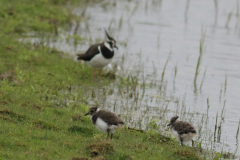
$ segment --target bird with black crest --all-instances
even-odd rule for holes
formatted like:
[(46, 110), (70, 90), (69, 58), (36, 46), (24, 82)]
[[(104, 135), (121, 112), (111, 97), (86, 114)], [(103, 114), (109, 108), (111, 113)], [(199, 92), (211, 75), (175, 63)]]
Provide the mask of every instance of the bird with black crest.
[(110, 36), (109, 35), (105, 29), (105, 33), (107, 37), (107, 38), (104, 42), (92, 45), (89, 48), (84, 54), (77, 54), (77, 58), (76, 56), (75, 60), (82, 60), (87, 62), (87, 64), (93, 67), (94, 67), (94, 78), (95, 76), (97, 67), (98, 68), (100, 68), (99, 76), (101, 77), (102, 72), (102, 68), (111, 63), (114, 56), (114, 48), (118, 49), (118, 47), (116, 45), (116, 40)]

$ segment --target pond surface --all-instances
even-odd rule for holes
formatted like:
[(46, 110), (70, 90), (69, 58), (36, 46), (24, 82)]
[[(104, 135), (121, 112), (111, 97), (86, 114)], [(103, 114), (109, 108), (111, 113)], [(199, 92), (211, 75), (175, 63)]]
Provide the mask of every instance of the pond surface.
[[(131, 85), (130, 92), (128, 87), (115, 87), (121, 82), (118, 80), (109, 86), (113, 88), (113, 92), (105, 98), (97, 97), (100, 107), (113, 111), (120, 115), (126, 121), (128, 126), (143, 129), (148, 129), (157, 124), (159, 131), (164, 132), (167, 130), (166, 125), (171, 116), (178, 114), (182, 120), (191, 121), (203, 135), (198, 139), (206, 146), (210, 146), (219, 151), (224, 150), (239, 154), (238, 141), (240, 135), (236, 135), (239, 123), (240, 115), (240, 33), (239, 0), (218, 0), (216, 5), (213, 0), (187, 0), (183, 1), (175, 0), (122, 0), (120, 1), (103, 1), (94, 5), (89, 5), (86, 9), (85, 16), (89, 18), (84, 22), (80, 23), (79, 28), (75, 31), (76, 35), (89, 38), (80, 41), (74, 45), (74, 40), (67, 40), (63, 39), (52, 42), (50, 46), (55, 46), (56, 48), (73, 54), (87, 50), (90, 44), (103, 41), (105, 37), (103, 27), (110, 31), (108, 32), (117, 40), (118, 48), (114, 61), (120, 69), (117, 73), (122, 76), (133, 75), (137, 76), (140, 84), (147, 84), (143, 87), (138, 84), (135, 88)], [(203, 39), (203, 49), (199, 71), (196, 83), (194, 83), (194, 79), (200, 51), (200, 40)], [(84, 6), (76, 6), (74, 13), (80, 15), (83, 11)], [(75, 29), (74, 25), (68, 34), (73, 35)], [(209, 104), (206, 103), (208, 98)]]

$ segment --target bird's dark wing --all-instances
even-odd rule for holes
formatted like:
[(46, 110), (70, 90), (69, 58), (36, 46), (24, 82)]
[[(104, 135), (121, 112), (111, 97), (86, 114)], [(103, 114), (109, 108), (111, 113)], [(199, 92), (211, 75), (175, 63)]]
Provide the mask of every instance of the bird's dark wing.
[(173, 127), (173, 129), (177, 131), (179, 133), (177, 134), (183, 135), (181, 134), (186, 134), (191, 132), (192, 133), (196, 133), (196, 131), (194, 127), (189, 123), (188, 122), (178, 121), (180, 122), (176, 122), (176, 123)]
[(83, 54), (77, 54), (77, 60), (79, 60), (90, 61), (95, 55), (100, 53), (98, 49), (98, 46), (100, 46), (103, 44), (101, 43), (97, 44), (95, 44), (89, 47), (89, 49)]
[[(104, 121), (110, 125), (114, 125), (123, 124), (125, 123), (113, 113), (108, 111), (102, 110), (101, 110), (95, 114), (92, 118), (92, 119), (94, 123), (94, 116), (96, 119), (96, 117), (100, 118)], [(96, 120), (95, 121), (96, 123)]]

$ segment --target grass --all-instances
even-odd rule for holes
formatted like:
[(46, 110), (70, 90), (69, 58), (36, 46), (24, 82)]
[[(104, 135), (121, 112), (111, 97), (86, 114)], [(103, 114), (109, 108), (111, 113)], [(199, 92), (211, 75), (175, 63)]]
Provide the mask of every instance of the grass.
[[(162, 135), (156, 130), (144, 131), (124, 128), (116, 132), (113, 140), (106, 139), (106, 135), (99, 132), (92, 124), (88, 117), (83, 116), (91, 105), (88, 101), (95, 98), (96, 94), (100, 88), (107, 93), (114, 91), (103, 88), (113, 81), (108, 78), (103, 78), (100, 84), (93, 82), (93, 69), (84, 64), (76, 63), (66, 57), (66, 53), (60, 52), (53, 48), (49, 48), (40, 43), (33, 44), (20, 42), (19, 39), (26, 37), (27, 33), (38, 32), (57, 36), (60, 29), (64, 29), (74, 21), (81, 22), (81, 18), (73, 16), (65, 7), (66, 0), (20, 0), (0, 0), (0, 33), (1, 37), (0, 46), (0, 153), (0, 159), (112, 159), (182, 159), (202, 159), (198, 152), (198, 149), (186, 146), (182, 148), (176, 140)], [(134, 77), (130, 77), (118, 84), (119, 90), (124, 85), (134, 91), (133, 96), (137, 103), (140, 95), (136, 91), (138, 79)], [(152, 128), (157, 128), (155, 121), (152, 119)], [(78, 40), (85, 37), (77, 37)], [(164, 71), (161, 77), (164, 78)], [(167, 104), (163, 114), (167, 109)], [(136, 11), (132, 10), (132, 14)]]
[[(204, 46), (204, 43), (206, 32), (205, 30), (204, 32), (202, 28), (202, 33), (200, 41), (200, 42), (199, 57), (197, 63), (195, 72), (194, 81), (195, 86), (196, 84), (198, 75), (199, 75), (200, 70), (200, 66), (202, 58)], [(204, 74), (205, 76), (205, 73)]]
[[(63, 11), (61, 7), (57, 5), (53, 5), (53, 4), (58, 1), (52, 0), (44, 0), (36, 1), (38, 0), (33, 1), (27, 0), (18, 1), (14, 0), (9, 1), (7, 0), (3, 0), (0, 2), (1, 10), (0, 14), (2, 26), (1, 27), (1, 32), (8, 33), (25, 33), (29, 31), (48, 31), (53, 30), (55, 29), (55, 25), (59, 25), (64, 23), (67, 19), (67, 15), (66, 11)], [(61, 0), (61, 3), (65, 1)], [(52, 5), (49, 8), (48, 5)]]

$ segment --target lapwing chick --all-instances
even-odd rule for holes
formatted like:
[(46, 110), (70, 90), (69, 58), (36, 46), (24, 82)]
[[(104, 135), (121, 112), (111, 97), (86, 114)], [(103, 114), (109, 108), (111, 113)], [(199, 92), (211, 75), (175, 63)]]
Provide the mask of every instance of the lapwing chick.
[(104, 42), (92, 45), (89, 48), (84, 54), (77, 54), (76, 60), (82, 60), (87, 62), (87, 64), (93, 67), (94, 67), (94, 78), (96, 73), (96, 68), (100, 68), (99, 76), (101, 77), (102, 72), (102, 68), (109, 64), (112, 60), (114, 56), (114, 48), (118, 49), (118, 47), (116, 45), (116, 41), (114, 38), (110, 37), (106, 30), (105, 31), (107, 38)]
[(88, 112), (88, 113), (85, 114), (85, 116), (88, 115), (92, 116), (91, 118), (92, 122), (96, 127), (96, 128), (105, 133), (108, 133), (107, 139), (111, 133), (111, 139), (113, 138), (113, 134), (117, 129), (121, 128), (124, 124), (124, 122), (113, 113), (109, 111), (103, 110), (98, 109), (98, 107), (91, 107)]
[(172, 117), (169, 124), (166, 126), (170, 126), (170, 130), (173, 135), (174, 136), (180, 141), (182, 146), (183, 146), (183, 142), (185, 142), (192, 141), (192, 146), (194, 146), (194, 142), (193, 139), (197, 134), (196, 133), (195, 127), (189, 123), (187, 122), (180, 121), (178, 116), (174, 116), (176, 117)]

